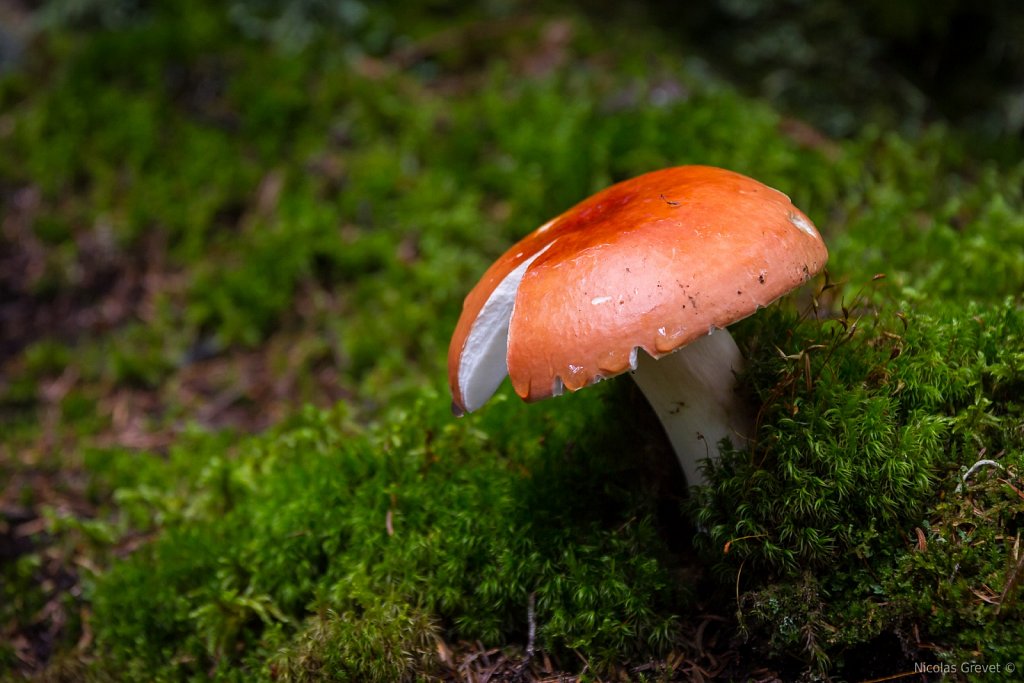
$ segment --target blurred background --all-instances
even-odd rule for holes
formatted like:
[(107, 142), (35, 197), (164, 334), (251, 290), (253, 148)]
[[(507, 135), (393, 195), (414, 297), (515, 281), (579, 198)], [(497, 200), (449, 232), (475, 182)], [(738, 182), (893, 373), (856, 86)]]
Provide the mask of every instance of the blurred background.
[[(896, 223), (921, 238), (933, 221), (953, 236), (991, 209), (985, 199), (1009, 188), (1002, 215), (1017, 215), (1024, 115), (1024, 6), (1016, 0), (707, 0), (700, 2), (297, 0), (230, 2), (116, 0), (0, 0), (0, 581), (0, 675), (41, 672), (69, 652), (91, 652), (89, 581), (160, 528), (160, 522), (132, 520), (117, 492), (140, 483), (132, 470), (149, 468), (123, 454), (147, 453), (161, 463), (181, 443), (230, 454), (242, 437), (286, 424), (306, 406), (345, 405), (347, 419), (363, 427), (387, 421), (429, 392), (445, 402), (445, 349), (463, 297), (493, 258), (535, 226), (610, 182), (663, 166), (701, 162), (731, 167), (779, 188), (814, 218), (833, 247), (832, 269), (854, 279), (888, 271), (896, 282), (955, 299), (1013, 296), (1021, 263), (1012, 241), (996, 283), (974, 279), (981, 256), (1001, 247), (979, 241), (956, 265), (934, 266), (937, 241), (917, 250), (894, 248), (867, 226)], [(160, 473), (163, 482), (189, 479), (199, 460)]]
[[(456, 312), (460, 294), (480, 269), (458, 249), (494, 255), (501, 246), (600, 185), (661, 162), (705, 161), (698, 148), (652, 149), (651, 136), (606, 130), (640, 108), (667, 110), (715, 91), (751, 98), (751, 112), (730, 112), (740, 130), (770, 108), (780, 114), (779, 130), (799, 145), (827, 150), (839, 140), (879, 129), (914, 136), (934, 125), (956, 127), (972, 157), (1010, 164), (1018, 159), (1024, 118), (1024, 11), (1017, 2), (803, 2), (799, 0), (718, 0), (696, 3), (639, 2), (611, 9), (600, 2), (380, 2), (309, 0), (214, 3), (85, 0), (36, 3), (7, 0), (0, 10), (0, 89), (4, 224), (0, 254), (0, 343), (7, 403), (24, 406), (40, 399), (32, 372), (67, 366), (70, 353), (85, 363), (59, 390), (97, 379), (110, 390), (162, 387), (174, 396), (134, 395), (107, 409), (139, 441), (152, 414), (187, 409), (204, 424), (266, 426), (297, 400), (331, 401), (356, 395), (364, 380), (389, 389), (411, 380), (408, 360), (432, 355)], [(451, 258), (445, 282), (421, 282), (425, 247), (433, 267)], [(339, 322), (354, 310), (368, 330), (357, 335)], [(458, 237), (451, 252), (428, 243), (451, 229)], [(381, 320), (406, 307), (401, 330), (381, 328)], [(497, 105), (509, 89), (527, 91), (506, 110)]]

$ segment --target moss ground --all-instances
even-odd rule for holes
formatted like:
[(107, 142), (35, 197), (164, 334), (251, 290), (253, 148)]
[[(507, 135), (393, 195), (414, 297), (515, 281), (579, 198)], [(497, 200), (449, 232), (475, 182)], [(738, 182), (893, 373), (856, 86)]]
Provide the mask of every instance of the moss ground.
[[(178, 0), (154, 4), (57, 3), (32, 15), (13, 13), (9, 39), (25, 42), (0, 79), (0, 677), (64, 680), (403, 680), (448, 678), (684, 680), (695, 677), (865, 680), (914, 670), (915, 663), (958, 668), (963, 663), (1024, 665), (1024, 621), (1016, 590), (1024, 574), (1024, 170), (1012, 137), (991, 157), (974, 132), (935, 122), (899, 134), (869, 121), (839, 140), (738, 91), (665, 35), (632, 15), (620, 26), (562, 4), (424, 8), (398, 3), (255, 3), (224, 6)], [(522, 234), (594, 190), (645, 170), (683, 163), (725, 165), (784, 190), (816, 221), (831, 248), (830, 272), (787, 300), (735, 327), (751, 363), (744, 383), (760, 410), (756, 447), (730, 453), (709, 471), (710, 484), (688, 499), (655, 420), (629, 382), (616, 380), (558, 400), (524, 406), (504, 387), (489, 407), (459, 421), (449, 414), (443, 357), (463, 296), (489, 262)]]

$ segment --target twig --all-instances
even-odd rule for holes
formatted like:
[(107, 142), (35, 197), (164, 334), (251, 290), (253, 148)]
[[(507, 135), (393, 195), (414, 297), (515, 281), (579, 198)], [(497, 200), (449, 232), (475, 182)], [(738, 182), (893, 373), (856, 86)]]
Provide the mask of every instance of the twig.
[(996, 611), (997, 616), (1001, 616), (1003, 606), (1008, 604), (1012, 597), (1013, 592), (1019, 583), (1024, 573), (1024, 553), (1020, 552), (1020, 533), (1018, 533), (1014, 546), (1014, 558), (1016, 561), (1012, 568), (1008, 573), (1004, 588), (999, 599), (999, 604)]
[(521, 679), (535, 654), (536, 619), (535, 608), (535, 602), (536, 592), (531, 592), (528, 598), (528, 640), (524, 658), (517, 669), (514, 678), (517, 681)]
[(741, 563), (736, 575), (735, 590), (737, 608), (739, 609), (740, 601), (740, 579), (742, 572), (744, 566), (747, 558), (744, 558)]
[(958, 485), (955, 491), (957, 493), (962, 492), (964, 485), (969, 477), (980, 468), (984, 466), (992, 466), (1004, 469), (1002, 464), (993, 460), (983, 459), (978, 461), (968, 469), (968, 471), (962, 476), (962, 483)]
[(581, 661), (584, 665), (584, 669), (580, 673), (581, 677), (585, 673), (591, 670), (590, 662), (576, 649), (574, 647), (573, 651)]
[(758, 534), (750, 535), (731, 539), (724, 544), (723, 550), (723, 554), (728, 554), (730, 550), (733, 543), (738, 541), (758, 538), (767, 536), (767, 533), (762, 533)]

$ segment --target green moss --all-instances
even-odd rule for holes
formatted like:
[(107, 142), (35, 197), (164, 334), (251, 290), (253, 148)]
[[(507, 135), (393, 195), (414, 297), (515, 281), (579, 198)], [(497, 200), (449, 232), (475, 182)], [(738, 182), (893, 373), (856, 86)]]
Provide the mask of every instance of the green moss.
[(375, 597), (367, 605), (339, 614), (325, 607), (317, 616), (310, 618), (302, 631), (274, 656), (262, 673), (275, 680), (294, 681), (318, 681), (328, 677), (333, 680), (380, 682), (411, 680), (437, 669), (437, 626), (429, 615), (403, 602), (390, 602)]
[[(757, 444), (750, 452), (732, 452), (709, 470), (711, 483), (693, 503), (705, 531), (696, 539), (723, 579), (741, 582), (739, 612), (743, 622), (778, 649), (828, 665), (844, 647), (869, 641), (886, 629), (919, 627), (939, 641), (950, 658), (971, 656), (986, 661), (1010, 661), (1024, 654), (1015, 625), (1004, 632), (993, 603), (1009, 583), (1014, 560), (1009, 551), (1021, 528), (1019, 493), (1014, 491), (1024, 457), (1019, 368), (1024, 348), (1024, 315), (1016, 300), (990, 306), (970, 305), (965, 312), (940, 303), (909, 318), (888, 308), (894, 302), (881, 297), (882, 309), (865, 309), (866, 301), (856, 302), (863, 313), (855, 330), (851, 320), (781, 324), (764, 314), (748, 326), (754, 370), (748, 376), (763, 405)], [(989, 452), (1005, 478), (981, 501), (962, 489), (961, 476)], [(1007, 591), (1007, 623), (1016, 624), (1012, 592)]]
[[(99, 646), (117, 661), (177, 676), (214, 667), (220, 676), (271, 670), (295, 677), (325, 672), (347, 679), (387, 680), (431, 670), (434, 637), (502, 642), (522, 639), (529, 594), (536, 595), (540, 642), (551, 652), (576, 649), (598, 667), (671, 650), (690, 601), (678, 578), (680, 569), (657, 530), (649, 458), (631, 436), (650, 427), (631, 420), (614, 428), (602, 416), (621, 413), (627, 394), (598, 390), (532, 407), (504, 401), (470, 419), (451, 423), (440, 397), (431, 394), (365, 434), (339, 413), (308, 412), (280, 432), (244, 444), (237, 460), (221, 460), (217, 443), (179, 457), (208, 463), (182, 490), (148, 499), (156, 508), (179, 508), (183, 513), (163, 520), (161, 537), (98, 581), (93, 597)], [(1018, 493), (995, 477), (976, 476), (965, 493), (955, 487), (981, 446), (992, 447), (1009, 477), (1017, 477), (1024, 448), (1016, 370), (1024, 352), (1024, 316), (1014, 302), (907, 319), (884, 308), (863, 317), (855, 330), (849, 321), (800, 322), (784, 311), (764, 312), (739, 330), (753, 360), (749, 380), (764, 406), (757, 448), (728, 455), (709, 471), (712, 484), (697, 496), (698, 543), (726, 592), (739, 580), (741, 625), (766, 657), (798, 656), (818, 667), (845, 666), (843, 650), (915, 625), (951, 659), (970, 651), (983, 635), (985, 661), (1017, 654), (1016, 604), (1010, 591), (1001, 615), (975, 591), (994, 599), (1007, 583), (1020, 522)], [(918, 547), (917, 528), (925, 530), (927, 550)]]
[[(540, 637), (552, 652), (573, 647), (593, 658), (596, 667), (632, 653), (660, 652), (671, 645), (676, 617), (664, 607), (685, 604), (668, 567), (656, 559), (667, 554), (649, 520), (655, 512), (644, 495), (636, 458), (623, 463), (615, 450), (602, 454), (599, 443), (630, 451), (631, 438), (614, 427), (585, 436), (581, 420), (607, 410), (614, 396), (599, 391), (574, 399), (577, 408), (553, 430), (556, 412), (526, 416), (526, 408), (511, 405), (507, 416), (490, 415), (486, 433), (477, 419), (452, 423), (442, 400), (433, 394), (390, 424), (365, 435), (351, 434), (342, 414), (308, 413), (287, 430), (247, 444), (238, 458), (230, 463), (201, 452), (192, 457), (211, 460), (186, 494), (190, 502), (183, 518), (164, 520), (162, 537), (98, 580), (93, 597), (97, 644), (115, 662), (136, 663), (171, 677), (214, 668), (225, 676), (236, 663), (255, 673), (273, 648), (286, 645), (285, 668), (315, 660), (339, 677), (389, 681), (387, 672), (429, 660), (431, 630), (440, 626), (449, 638), (495, 642), (525, 634), (528, 596), (536, 593)], [(353, 657), (331, 656), (322, 648), (342, 639)], [(564, 454), (552, 463), (548, 448)], [(409, 652), (405, 642), (419, 643), (420, 650)], [(383, 648), (399, 659), (377, 656)]]

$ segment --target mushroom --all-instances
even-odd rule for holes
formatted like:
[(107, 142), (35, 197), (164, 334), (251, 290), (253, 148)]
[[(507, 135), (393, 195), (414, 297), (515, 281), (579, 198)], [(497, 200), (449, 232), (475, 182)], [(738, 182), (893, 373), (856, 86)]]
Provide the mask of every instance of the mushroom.
[(707, 166), (682, 166), (652, 172), (614, 185), (588, 198), (529, 234), (500, 257), (468, 294), (448, 351), (449, 381), (456, 415), (481, 408), (508, 374), (516, 394), (529, 402), (579, 389), (628, 370), (660, 418), (690, 486), (705, 483), (697, 462), (718, 456), (718, 444), (725, 437), (742, 449), (753, 435), (753, 414), (736, 393), (736, 376), (743, 366), (742, 354), (725, 327), (748, 316), (804, 283), (824, 267), (828, 252), (813, 223), (784, 194), (741, 174)]

